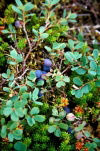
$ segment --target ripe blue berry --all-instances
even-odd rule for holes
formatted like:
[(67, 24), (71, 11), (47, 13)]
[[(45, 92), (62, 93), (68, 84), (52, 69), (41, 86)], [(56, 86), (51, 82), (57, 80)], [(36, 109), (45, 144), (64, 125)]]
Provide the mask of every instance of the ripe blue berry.
[(45, 59), (44, 61), (44, 65), (47, 66), (51, 67), (52, 65), (52, 63), (50, 59)]
[(51, 67), (49, 66), (44, 65), (43, 68), (43, 69), (45, 72), (49, 72)]
[(42, 72), (43, 75), (47, 74), (47, 72), (43, 71)]
[(39, 91), (38, 96), (41, 97), (43, 96), (43, 92), (42, 94), (41, 91)]
[(65, 113), (70, 113), (70, 108), (66, 106), (62, 109), (65, 109), (63, 110), (67, 112)]
[(22, 26), (20, 21), (15, 21), (15, 27), (19, 28), (23, 27)]
[(69, 127), (67, 131), (68, 133), (72, 133), (72, 128)]
[(35, 73), (37, 78), (41, 78), (42, 72), (41, 70), (36, 70), (36, 72)]

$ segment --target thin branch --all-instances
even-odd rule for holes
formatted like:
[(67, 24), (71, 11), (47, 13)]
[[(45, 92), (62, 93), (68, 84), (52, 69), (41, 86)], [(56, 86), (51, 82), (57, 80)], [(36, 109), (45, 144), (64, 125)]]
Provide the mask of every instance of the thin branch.
[(27, 41), (29, 46), (29, 51), (24, 60), (23, 66), (24, 65), (25, 66), (27, 58), (28, 58), (32, 50), (31, 42), (30, 42), (26, 28), (25, 20), (24, 11), (23, 13), (23, 29), (26, 36)]

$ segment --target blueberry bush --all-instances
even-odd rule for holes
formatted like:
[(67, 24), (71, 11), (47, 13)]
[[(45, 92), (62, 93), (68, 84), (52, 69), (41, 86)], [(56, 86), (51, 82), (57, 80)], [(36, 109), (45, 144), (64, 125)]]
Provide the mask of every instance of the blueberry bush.
[[(62, 9), (61, 4), (65, 1), (55, 0), (46, 0), (39, 2), (38, 0), (33, 2), (27, 2), (19, 0), (15, 0), (15, 4), (9, 4), (4, 13), (5, 17), (0, 20), (0, 42), (0, 88), (1, 92), (0, 99), (0, 116), (1, 120), (0, 129), (0, 145), (2, 151), (14, 151), (12, 150), (21, 151), (72, 151), (99, 151), (100, 147), (100, 80), (100, 47), (93, 45), (89, 45), (85, 38), (83, 33), (74, 31), (74, 33), (71, 31), (77, 22), (77, 14), (71, 11), (67, 12), (66, 9)], [(42, 7), (38, 7), (39, 4)]]

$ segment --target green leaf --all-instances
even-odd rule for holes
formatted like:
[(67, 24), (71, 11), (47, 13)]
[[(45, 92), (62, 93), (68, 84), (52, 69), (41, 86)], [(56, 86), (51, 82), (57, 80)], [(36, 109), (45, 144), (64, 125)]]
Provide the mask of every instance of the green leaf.
[(2, 138), (6, 138), (6, 134), (7, 126), (3, 125), (1, 131), (1, 136)]
[(17, 122), (13, 122), (13, 120), (9, 126), (9, 128), (11, 131), (15, 129), (16, 127), (17, 129), (18, 123)]
[(75, 47), (76, 51), (78, 49), (83, 49), (81, 48), (85, 45), (84, 44), (83, 42), (79, 42)]
[(93, 138), (93, 141), (96, 143), (100, 143), (100, 139), (96, 138)]
[(51, 52), (52, 49), (50, 47), (46, 46), (44, 48), (49, 52)]
[(26, 84), (32, 88), (34, 88), (34, 83), (28, 80), (27, 79)]
[(2, 30), (2, 33), (6, 34), (10, 32), (7, 30)]
[(29, 2), (25, 4), (24, 7), (24, 11), (29, 11), (33, 9), (34, 7), (34, 5), (30, 2)]
[(17, 62), (19, 63), (23, 61), (23, 57), (22, 54), (18, 54), (17, 58), (16, 59)]
[(61, 136), (61, 132), (59, 128), (57, 128), (55, 132), (54, 131), (55, 136), (60, 137)]
[(11, 74), (10, 78), (9, 76), (9, 80), (13, 82), (14, 78), (14, 74)]
[(15, 1), (18, 6), (22, 6), (23, 5), (21, 1), (19, 0), (15, 0)]
[(55, 132), (56, 128), (56, 126), (54, 125), (50, 126), (49, 125), (48, 132), (51, 133)]
[(39, 29), (39, 32), (42, 33), (45, 31), (45, 26), (41, 26)]
[(20, 93), (25, 93), (23, 92), (27, 91), (27, 86), (21, 86), (20, 91)]
[(15, 101), (14, 104), (14, 108), (16, 109), (21, 107), (21, 102), (19, 101)]
[(52, 111), (52, 115), (54, 116), (58, 116), (58, 110), (55, 108), (53, 108)]
[(34, 119), (39, 122), (41, 122), (45, 121), (45, 116), (41, 115), (35, 115), (35, 118)]
[(88, 62), (87, 56), (82, 56), (81, 60), (82, 62), (82, 66), (85, 66)]
[(60, 123), (59, 126), (61, 129), (67, 130), (68, 129), (68, 125), (64, 123)]
[(44, 80), (38, 80), (37, 85), (38, 86), (43, 86), (44, 84)]
[(80, 75), (84, 75), (86, 72), (86, 70), (81, 68), (79, 68), (75, 70), (77, 74), (78, 73)]
[(29, 74), (28, 79), (33, 81), (34, 80), (36, 79), (36, 76), (34, 71), (31, 71)]
[(62, 119), (66, 116), (66, 112), (65, 111), (61, 111), (59, 114), (59, 118)]
[(34, 118), (29, 117), (31, 116), (26, 116), (28, 117), (26, 118), (29, 125), (30, 126), (34, 126), (32, 125), (36, 123), (35, 122)]
[(8, 77), (6, 73), (3, 73), (2, 76), (3, 78), (7, 79)]
[(71, 50), (72, 48), (73, 50), (75, 42), (73, 40), (69, 39), (68, 42), (68, 44)]
[(84, 131), (84, 135), (87, 137), (90, 137), (90, 133), (88, 131)]
[(39, 108), (37, 107), (33, 107), (31, 111), (30, 112), (31, 115), (36, 114), (40, 113), (39, 112)]
[(26, 151), (27, 149), (27, 148), (26, 144), (25, 144), (21, 142), (16, 142), (14, 145), (14, 149), (18, 151)]
[(60, 0), (50, 0), (50, 4), (53, 5), (57, 4)]
[(70, 78), (68, 76), (64, 76), (64, 80), (63, 78), (64, 82), (70, 82)]
[(6, 62), (11, 65), (16, 65), (16, 62), (9, 60)]
[(93, 148), (97, 148), (97, 144), (94, 142), (93, 141), (92, 146)]
[(6, 116), (9, 116), (12, 112), (12, 108), (11, 107), (8, 107), (4, 108), (3, 114)]
[(97, 68), (97, 75), (100, 75), (100, 65), (98, 65)]
[(65, 82), (64, 81), (61, 81), (57, 82), (56, 86), (59, 88), (63, 86), (65, 86)]
[(93, 51), (93, 55), (95, 59), (97, 59), (99, 54), (99, 53), (98, 49), (94, 49)]
[(22, 137), (22, 135), (23, 131), (21, 130), (16, 130), (13, 132), (13, 136), (16, 140), (20, 140)]
[(59, 76), (56, 76), (55, 80), (57, 81), (61, 81), (63, 78), (64, 77), (57, 75)]
[(12, 50), (10, 53), (10, 55), (11, 57), (16, 59), (18, 54), (16, 50)]
[(17, 7), (13, 5), (12, 8), (15, 12), (22, 15), (22, 11)]
[(60, 43), (54, 42), (53, 44), (53, 48), (51, 48), (55, 50), (60, 49), (64, 49), (66, 47), (66, 43)]
[(71, 13), (69, 17), (71, 19), (75, 19), (77, 16), (77, 14), (73, 13)]
[(41, 34), (40, 35), (41, 39), (44, 39), (48, 37), (50, 35), (47, 33), (43, 33)]
[(11, 114), (11, 117), (12, 121), (18, 121), (19, 119), (14, 110)]
[(80, 67), (72, 67), (71, 70), (74, 71), (78, 69)]
[(63, 17), (64, 19), (67, 15), (66, 9), (64, 9), (63, 12)]
[(8, 25), (10, 32), (15, 33), (16, 33), (16, 31), (13, 26), (14, 25), (10, 24)]
[(35, 104), (39, 105), (43, 105), (43, 103), (38, 101), (34, 101)]
[(79, 41), (83, 41), (84, 39), (83, 34), (81, 33), (78, 34), (78, 39)]
[[(25, 100), (29, 98), (29, 93), (26, 92), (22, 94), (22, 99), (24, 99)], [(26, 100), (25, 102), (27, 103)]]
[(74, 77), (73, 80), (74, 84), (79, 85), (77, 86), (82, 86), (83, 83), (79, 77)]
[(96, 80), (95, 85), (98, 87), (100, 87), (100, 80)]
[(32, 29), (32, 30), (36, 37), (37, 35), (38, 37), (38, 31), (34, 29)]
[(96, 72), (91, 70), (88, 70), (88, 73), (93, 76), (97, 75), (96, 74)]
[(14, 138), (12, 133), (9, 133), (8, 136), (9, 141), (12, 142), (13, 142)]
[(10, 88), (4, 87), (3, 86), (3, 91), (8, 92), (10, 92)]
[(32, 100), (35, 101), (39, 98), (38, 97), (39, 89), (37, 88), (35, 88), (32, 94)]
[(88, 92), (92, 89), (91, 88), (90, 84), (85, 84), (87, 85), (83, 86), (82, 91), (84, 93), (90, 93)]
[(83, 93), (81, 89), (77, 90), (75, 90), (75, 97), (78, 98), (82, 97), (83, 95)]
[(66, 59), (70, 62), (72, 63), (76, 61), (83, 56), (81, 55), (83, 54), (79, 54), (78, 52), (67, 52), (64, 54)]
[(83, 130), (84, 126), (83, 122), (82, 124), (81, 124), (77, 127), (75, 129), (76, 132)]
[(16, 115), (19, 117), (23, 117), (24, 115), (23, 109), (20, 107), (21, 108), (17, 108), (15, 111)]
[(4, 125), (5, 123), (5, 118), (1, 118), (1, 125)]
[(96, 70), (97, 69), (97, 65), (95, 61), (90, 61), (90, 66), (91, 70)]

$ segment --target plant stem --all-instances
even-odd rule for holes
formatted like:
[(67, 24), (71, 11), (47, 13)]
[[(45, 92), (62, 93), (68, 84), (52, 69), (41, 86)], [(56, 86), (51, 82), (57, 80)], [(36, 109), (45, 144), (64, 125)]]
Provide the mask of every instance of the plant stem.
[(23, 63), (23, 67), (24, 65), (25, 67), (26, 61), (28, 58), (32, 50), (31, 42), (30, 42), (26, 28), (25, 20), (25, 16), (23, 11), (23, 29), (26, 36), (27, 41), (29, 46), (29, 51), (26, 56)]

